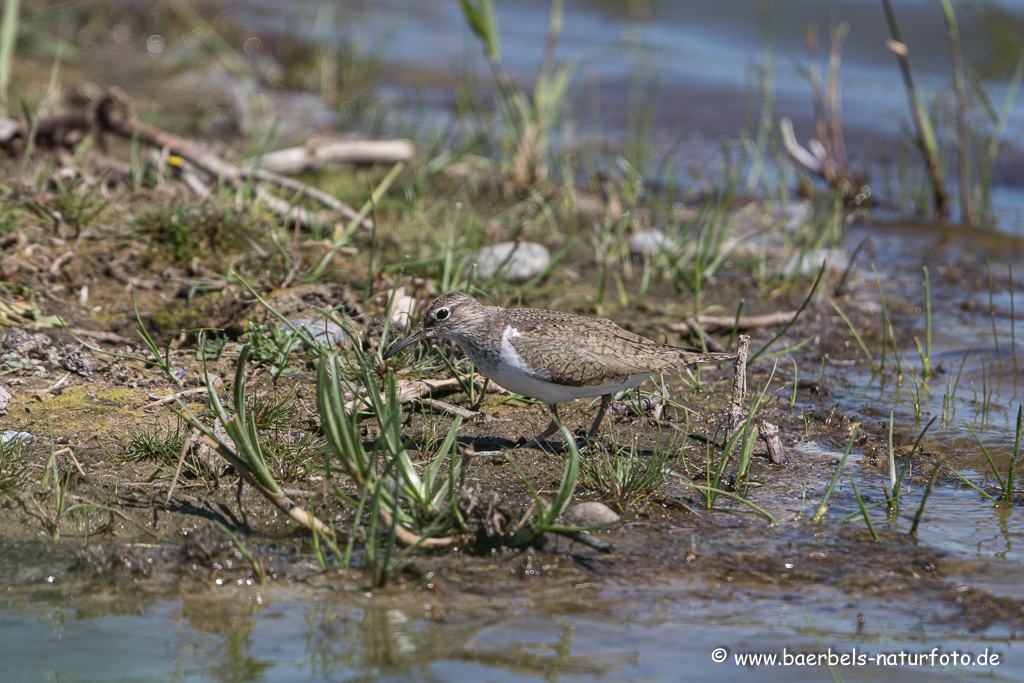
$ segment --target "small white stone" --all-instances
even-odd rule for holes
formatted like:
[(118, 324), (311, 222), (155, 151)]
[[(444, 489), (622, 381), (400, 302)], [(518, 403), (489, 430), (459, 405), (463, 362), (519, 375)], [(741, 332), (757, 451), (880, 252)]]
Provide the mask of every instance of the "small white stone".
[(833, 272), (840, 273), (846, 270), (849, 265), (849, 257), (844, 248), (834, 249), (813, 249), (796, 253), (789, 261), (784, 269), (784, 274), (788, 276), (797, 273), (805, 275), (816, 274), (821, 267), (823, 261), (827, 263), (827, 269)]
[(488, 279), (497, 274), (506, 282), (519, 282), (531, 279), (545, 270), (551, 264), (551, 255), (548, 249), (540, 244), (529, 242), (516, 242), (511, 241), (498, 243), (480, 250), (471, 255), (469, 265), (476, 264), (478, 277)]
[(414, 318), (416, 306), (416, 299), (408, 295), (404, 287), (399, 287), (394, 292), (393, 300), (391, 308), (391, 321), (396, 324), (403, 326), (410, 326)]
[(345, 330), (334, 322), (320, 318), (315, 320), (311, 319), (290, 319), (287, 324), (283, 322), (279, 324), (280, 329), (287, 334), (293, 333), (293, 328), (304, 331), (311, 335), (316, 343), (340, 346), (344, 345), (346, 338)]
[(35, 441), (35, 437), (31, 433), (25, 432), (18, 432), (11, 430), (5, 430), (0, 436), (0, 445), (6, 446), (10, 444), (25, 443)]
[(589, 501), (572, 506), (558, 518), (557, 523), (569, 526), (582, 527), (616, 523), (620, 520), (620, 516), (603, 503), (595, 501)]
[(633, 233), (629, 238), (629, 252), (635, 256), (657, 256), (665, 251), (674, 252), (679, 248), (679, 242), (667, 236), (660, 228)]

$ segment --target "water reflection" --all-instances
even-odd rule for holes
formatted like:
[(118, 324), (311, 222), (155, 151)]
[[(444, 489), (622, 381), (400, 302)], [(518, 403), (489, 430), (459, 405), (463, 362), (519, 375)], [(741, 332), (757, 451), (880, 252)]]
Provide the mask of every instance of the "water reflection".
[[(545, 607), (524, 596), (499, 600), (460, 595), (458, 609), (443, 623), (423, 615), (423, 605), (397, 595), (367, 599), (320, 590), (304, 591), (304, 598), (284, 589), (227, 588), (182, 596), (180, 600), (139, 605), (133, 614), (100, 613), (114, 605), (99, 599), (86, 611), (54, 607), (27, 621), (22, 609), (0, 608), (0, 636), (3, 642), (0, 675), (3, 681), (68, 680), (276, 681), (293, 680), (351, 681), (402, 680), (463, 681), (568, 680), (678, 680), (683, 673), (698, 679), (724, 675), (755, 680), (818, 680), (825, 669), (793, 670), (718, 665), (709, 656), (715, 647), (725, 647), (729, 653), (849, 651), (853, 646), (865, 651), (920, 650), (924, 645), (975, 651), (994, 646), (1008, 665), (998, 670), (900, 670), (901, 680), (969, 680), (1021, 670), (1021, 659), (1010, 642), (964, 639), (958, 631), (933, 620), (930, 608), (914, 615), (911, 605), (882, 600), (852, 599), (841, 589), (814, 587), (781, 594), (773, 590), (709, 590), (701, 581), (642, 587), (608, 587), (599, 600), (577, 602), (564, 614), (555, 599)], [(873, 679), (870, 670), (839, 667), (843, 673)]]

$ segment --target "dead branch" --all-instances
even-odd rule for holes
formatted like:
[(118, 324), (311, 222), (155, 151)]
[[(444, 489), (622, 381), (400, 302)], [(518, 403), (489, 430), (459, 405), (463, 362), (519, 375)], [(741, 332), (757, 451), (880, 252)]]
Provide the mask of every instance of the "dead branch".
[(482, 412), (467, 409), (435, 399), (423, 397), (415, 400), (421, 407), (426, 408), (455, 417), (461, 417), (467, 420), (481, 421), (485, 423), (500, 422), (512, 422), (507, 418), (500, 418), (488, 415)]
[(120, 266), (115, 263), (109, 263), (105, 270), (106, 274), (124, 285), (131, 285), (139, 289), (146, 290), (152, 290), (156, 289), (158, 283), (154, 280), (139, 278), (134, 278), (128, 275)]
[(55, 259), (51, 265), (48, 272), (51, 279), (56, 279), (63, 267), (74, 257), (76, 253), (74, 249), (71, 249), (66, 252)]
[[(274, 185), (311, 199), (351, 220), (358, 216), (358, 212), (325, 192), (301, 182), (264, 169), (256, 168), (244, 169), (224, 160), (196, 143), (135, 119), (131, 116), (127, 97), (120, 89), (112, 88), (94, 105), (95, 121), (101, 130), (108, 131), (129, 140), (135, 140), (158, 147), (184, 159), (206, 173), (241, 189), (253, 180)], [(279, 202), (284, 202), (291, 214), (291, 204), (278, 199), (271, 208), (278, 210), (282, 208)], [(360, 223), (364, 228), (372, 229), (372, 221), (364, 218)]]
[(698, 340), (703, 345), (706, 350), (714, 352), (724, 352), (725, 348), (719, 343), (707, 334), (699, 318), (690, 318), (683, 325), (678, 325), (679, 331), (684, 333), (688, 331), (691, 337)]
[(784, 148), (794, 161), (811, 173), (828, 181), (825, 172), (825, 160), (820, 158), (800, 145), (797, 140), (793, 128), (792, 122), (788, 117), (783, 117), (778, 124)]
[(331, 163), (352, 163), (359, 164), (382, 163), (396, 163), (410, 161), (415, 154), (416, 149), (414, 144), (405, 140), (352, 140), (319, 137), (310, 139), (305, 145), (270, 152), (262, 158), (261, 167), (270, 171), (285, 174), (295, 174), (311, 170), (317, 170)]
[[(207, 394), (209, 390), (206, 386), (199, 387), (179, 392), (171, 393), (159, 398), (154, 399), (151, 403), (139, 407), (140, 410), (147, 410), (175, 402), (177, 398), (182, 398), (202, 394)], [(211, 385), (216, 386), (222, 383), (222, 379), (218, 376), (211, 377)]]
[(785, 464), (787, 460), (787, 455), (781, 441), (779, 434), (779, 429), (777, 425), (761, 420), (758, 424), (758, 431), (760, 436), (765, 442), (767, 448), (770, 461), (775, 464)]
[(69, 378), (71, 373), (70, 372), (65, 374), (62, 378), (48, 388), (44, 389), (43, 393), (54, 393), (59, 391)]
[[(699, 316), (696, 320), (703, 332), (713, 333), (736, 330), (743, 331), (781, 325), (792, 319), (796, 311), (780, 311), (774, 313), (736, 317), (732, 316)], [(667, 329), (679, 333), (685, 334), (693, 332), (691, 325), (692, 320), (682, 323), (670, 323), (666, 325)]]
[[(463, 387), (455, 377), (441, 380), (415, 380), (401, 379), (396, 381), (396, 390), (400, 404), (405, 404), (417, 401), (436, 392), (452, 391), (461, 389)], [(345, 410), (353, 410), (362, 403), (354, 396), (344, 404)], [(483, 381), (476, 377), (473, 385), (479, 390), (483, 390)]]

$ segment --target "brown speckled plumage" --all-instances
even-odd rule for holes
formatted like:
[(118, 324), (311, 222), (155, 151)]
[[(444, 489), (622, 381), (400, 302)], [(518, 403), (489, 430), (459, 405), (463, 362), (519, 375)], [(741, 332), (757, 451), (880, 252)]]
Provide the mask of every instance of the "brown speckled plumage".
[[(575, 398), (602, 395), (602, 407), (590, 433), (595, 435), (612, 394), (619, 389), (636, 386), (653, 374), (694, 364), (732, 358), (730, 354), (708, 352), (658, 343), (622, 329), (609, 320), (540, 309), (489, 309), (464, 292), (451, 292), (434, 300), (424, 313), (422, 326), (384, 357), (389, 357), (421, 338), (438, 337), (452, 339), (462, 348), (482, 373), (506, 388), (544, 401), (557, 418), (557, 404)], [(538, 440), (553, 433), (554, 421)]]

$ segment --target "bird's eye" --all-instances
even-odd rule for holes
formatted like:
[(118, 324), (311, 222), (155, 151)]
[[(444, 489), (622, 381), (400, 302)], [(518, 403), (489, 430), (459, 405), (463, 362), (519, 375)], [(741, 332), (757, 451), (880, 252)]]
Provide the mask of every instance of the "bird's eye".
[(438, 320), (443, 320), (449, 317), (449, 310), (445, 308), (440, 308), (435, 314), (435, 318)]

